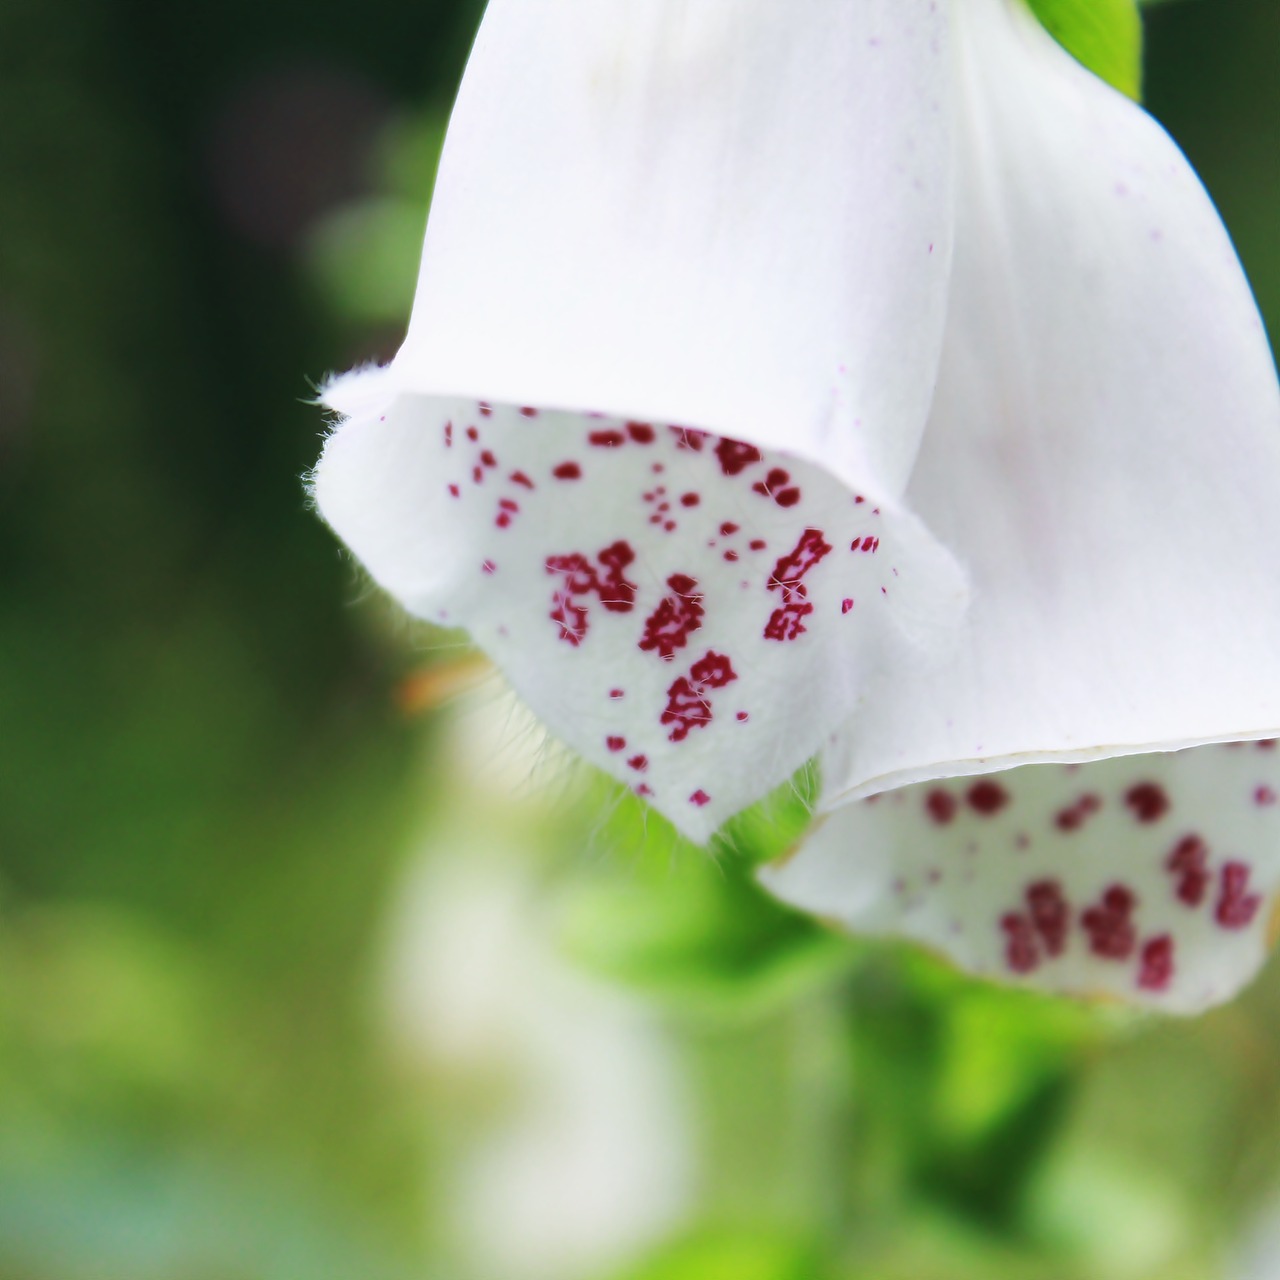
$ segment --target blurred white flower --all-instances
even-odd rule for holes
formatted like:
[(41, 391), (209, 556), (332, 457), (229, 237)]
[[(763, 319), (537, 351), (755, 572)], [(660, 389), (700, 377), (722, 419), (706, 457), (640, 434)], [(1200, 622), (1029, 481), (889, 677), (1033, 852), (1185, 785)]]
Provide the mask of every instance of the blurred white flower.
[[(493, 1098), (468, 1127), (461, 1153), (442, 1173), (434, 1195), (445, 1207), (453, 1245), (484, 1280), (568, 1280), (599, 1275), (680, 1226), (691, 1205), (694, 1161), (692, 1118), (680, 1061), (659, 1020), (638, 1001), (575, 970), (556, 953), (553, 903), (531, 870), (537, 855), (518, 834), (537, 822), (538, 808), (487, 787), (483, 817), (454, 832), (438, 830), (403, 886), (389, 940), (386, 1000), (395, 1041), (426, 1067), (434, 1085), (429, 1106), (450, 1108), (449, 1093), (478, 1088)], [(450, 739), (466, 751), (466, 739), (488, 738), (491, 751), (505, 741), (501, 703), (491, 703), (486, 713), (464, 706)]]

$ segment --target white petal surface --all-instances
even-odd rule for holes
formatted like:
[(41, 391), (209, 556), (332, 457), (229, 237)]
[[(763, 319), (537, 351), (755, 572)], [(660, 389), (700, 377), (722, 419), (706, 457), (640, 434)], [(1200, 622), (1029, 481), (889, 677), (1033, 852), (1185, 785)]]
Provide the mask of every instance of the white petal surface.
[(873, 481), (886, 493), (902, 491), (927, 414), (941, 341), (951, 243), (951, 52), (947, 5), (925, 0), (806, 0), (800, 11), (790, 0), (491, 0), (455, 108), (438, 179), (409, 336), (393, 368), (400, 389), (681, 422), (815, 461), (852, 485)]
[(1231, 997), (1255, 972), (1265, 957), (1280, 874), (1280, 755), (1273, 742), (1204, 746), (1179, 753), (1124, 757), (1082, 765), (1037, 765), (983, 778), (910, 786), (847, 806), (826, 820), (790, 862), (763, 870), (764, 882), (784, 899), (863, 932), (901, 935), (935, 948), (969, 971), (1056, 991), (1111, 996), (1190, 1014)]
[(402, 394), (378, 410), (384, 375), (355, 375), (329, 392), (354, 414), (331, 435), (313, 481), (319, 510), (381, 585), (419, 618), (467, 628), (553, 733), (647, 798), (691, 838), (704, 841), (723, 820), (787, 778), (856, 707), (870, 673), (951, 633), (962, 596), (958, 571), (910, 516), (870, 493), (852, 492), (822, 470), (735, 441), (669, 425)]
[(1063, 760), (1273, 734), (1280, 725), (1280, 415), (1274, 367), (1254, 304), (1221, 223), (1184, 159), (1156, 123), (1065, 56), (1017, 0), (960, 0), (953, 7), (961, 71), (957, 236), (946, 338), (937, 397), (906, 500), (972, 575), (973, 608), (954, 654), (907, 682), (891, 671), (827, 757), (828, 804), (905, 782), (1003, 767), (1037, 758)]

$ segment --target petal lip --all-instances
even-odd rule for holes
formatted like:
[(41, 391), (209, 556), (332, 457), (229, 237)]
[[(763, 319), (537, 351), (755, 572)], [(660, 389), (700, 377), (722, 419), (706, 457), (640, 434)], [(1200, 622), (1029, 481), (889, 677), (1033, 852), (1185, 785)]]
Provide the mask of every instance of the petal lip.
[(831, 813), (794, 857), (761, 870), (762, 884), (785, 900), (857, 932), (901, 937), (924, 945), (977, 976), (1089, 998), (1099, 995), (1172, 1013), (1194, 1014), (1230, 998), (1255, 976), (1270, 948), (1280, 892), (1280, 754), (1269, 741), (1255, 744), (1218, 744), (1156, 755), (1111, 758), (1077, 766), (1037, 765), (1008, 770), (972, 784), (968, 779), (906, 787)]
[(395, 378), (380, 371), (347, 379), (328, 392), (336, 404), (360, 409), (331, 432), (311, 483), (317, 509), (379, 584), (417, 618), (466, 630), (551, 731), (585, 759), (637, 792), (690, 839), (705, 843), (725, 820), (790, 777), (855, 706), (868, 673), (884, 669), (884, 655), (926, 650), (950, 638), (963, 600), (956, 566), (911, 516), (891, 501), (873, 502), (818, 468), (678, 426), (496, 403), (387, 393)]

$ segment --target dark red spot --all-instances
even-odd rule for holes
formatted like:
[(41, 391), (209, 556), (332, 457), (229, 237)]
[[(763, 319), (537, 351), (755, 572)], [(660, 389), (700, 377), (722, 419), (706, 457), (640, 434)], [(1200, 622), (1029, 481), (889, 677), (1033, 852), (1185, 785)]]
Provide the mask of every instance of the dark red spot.
[(1101, 903), (1085, 910), (1081, 917), (1082, 926), (1089, 937), (1089, 947), (1094, 954), (1105, 959), (1123, 960), (1131, 955), (1136, 944), (1136, 936), (1131, 916), (1137, 901), (1131, 890), (1121, 885), (1112, 885), (1104, 892)]
[(790, 476), (788, 472), (780, 468), (773, 468), (767, 474), (764, 480), (756, 482), (753, 486), (753, 491), (762, 496), (773, 498), (776, 492), (789, 484)]
[(1064, 832), (1072, 832), (1078, 830), (1094, 814), (1101, 808), (1101, 801), (1097, 796), (1089, 794), (1080, 797), (1070, 806), (1058, 812), (1055, 818), (1055, 827)]
[(1208, 868), (1208, 849), (1201, 837), (1191, 834), (1182, 838), (1172, 849), (1166, 861), (1166, 868), (1178, 878), (1175, 894), (1188, 907), (1198, 907), (1202, 902), (1207, 892), (1210, 880)]
[(832, 548), (826, 541), (822, 531), (806, 527), (792, 551), (780, 558), (775, 565), (767, 585), (769, 591), (781, 591), (785, 599), (797, 597), (804, 597), (806, 593), (802, 583), (804, 576), (831, 552)]
[(1268, 807), (1277, 804), (1277, 794), (1274, 789), (1269, 786), (1261, 785), (1255, 789), (1254, 796), (1255, 804), (1261, 807)]
[(841, 610), (842, 614), (848, 614), (855, 606), (855, 601), (851, 598), (845, 598), (842, 602)]
[(520, 415), (526, 418), (532, 418), (538, 416), (538, 411), (535, 407), (524, 406), (519, 409)]
[(748, 544), (750, 549), (754, 551), (765, 550), (767, 545), (765, 541), (760, 539), (755, 539)]
[(697, 507), (700, 502), (700, 495), (694, 492), (690, 492), (682, 495), (680, 499), (681, 505), (687, 508)]
[(1168, 988), (1174, 974), (1174, 943), (1169, 935), (1163, 934), (1149, 940), (1143, 944), (1140, 954), (1140, 964), (1138, 976), (1138, 986), (1143, 990), (1162, 991)]
[(647, 652), (657, 651), (664, 660), (670, 660), (676, 651), (686, 645), (690, 635), (702, 625), (704, 609), (696, 580), (684, 574), (674, 574), (666, 581), (671, 594), (664, 597), (652, 615), (646, 620), (639, 648)]
[(642, 783), (634, 788), (634, 793), (641, 798), (653, 795), (652, 789), (646, 784)]
[(579, 464), (573, 461), (566, 461), (556, 466), (552, 472), (553, 476), (559, 480), (568, 481), (580, 479), (582, 473)]
[[(482, 401), (478, 403), (478, 408), (481, 416), (488, 417), (492, 415), (492, 406), (488, 403)], [(476, 436), (471, 434), (474, 428), (468, 430), (469, 438), (474, 440)]]
[(1257, 739), (1257, 749), (1264, 751), (1270, 751), (1275, 749), (1277, 744), (1277, 739), (1273, 738)]
[(695, 683), (710, 689), (720, 689), (737, 680), (737, 676), (733, 669), (729, 657), (709, 652), (691, 668), (690, 677)]
[(545, 563), (547, 573), (561, 577), (561, 583), (553, 593), (550, 617), (561, 628), (561, 639), (577, 648), (588, 633), (589, 617), (583, 598), (594, 593), (609, 612), (629, 612), (634, 606), (636, 586), (626, 579), (624, 571), (635, 560), (634, 552), (628, 543), (620, 540), (600, 551), (597, 556), (604, 573), (580, 553), (550, 556)]
[(453, 423), (450, 421), (444, 425), (444, 442), (447, 447), (452, 447), (453, 441)]
[(602, 430), (589, 433), (587, 442), (594, 447), (610, 448), (619, 447), (625, 444), (625, 436), (620, 430)]
[(608, 736), (606, 739), (606, 746), (610, 752), (619, 752), (625, 749), (626, 745), (626, 738), (617, 736)]
[(654, 428), (650, 424), (635, 422), (627, 422), (626, 427), (627, 434), (634, 443), (645, 445), (652, 444), (655, 438)]
[(780, 642), (788, 642), (793, 641), (806, 631), (804, 620), (814, 612), (814, 605), (805, 599), (791, 599), (779, 608), (774, 610), (766, 624), (763, 633), (763, 639)]
[(698, 788), (690, 797), (690, 802), (698, 807), (703, 807), (709, 803), (712, 798), (703, 790)]
[(484, 474), (482, 467), (478, 465), (472, 469), (472, 478), (474, 483), (479, 484), (483, 482)]
[(953, 820), (958, 808), (958, 803), (952, 795), (943, 789), (935, 788), (928, 793), (925, 799), (925, 809), (932, 821), (940, 825), (947, 825)]
[(466, 430), (467, 439), (475, 443), (479, 438), (479, 434), (477, 428), (474, 426), (469, 426)]
[(625, 578), (624, 570), (635, 561), (635, 553), (628, 542), (619, 540), (599, 552), (598, 559), (607, 571), (600, 579), (599, 594), (604, 607), (611, 612), (626, 613), (633, 609), (637, 587)]
[(749, 444), (728, 438), (720, 438), (715, 447), (715, 452), (723, 474), (729, 477), (737, 476), (749, 466), (762, 461), (763, 456), (759, 449)]
[(667, 690), (668, 703), (660, 718), (660, 724), (672, 726), (668, 739), (673, 742), (683, 741), (693, 729), (704, 727), (712, 721), (712, 709), (709, 693), (735, 681), (737, 677), (727, 656), (708, 651), (703, 658), (693, 664), (688, 675), (680, 677)]
[(747, 722), (749, 719), (749, 713), (745, 711), (738, 711), (735, 718), (739, 722)]
[(646, 756), (642, 754), (631, 757), (627, 762), (628, 766), (632, 769), (638, 772), (642, 772), (646, 770), (648, 766), (648, 761)]
[(814, 612), (814, 607), (808, 600), (806, 587), (801, 579), (832, 550), (821, 531), (806, 527), (792, 551), (777, 560), (767, 584), (768, 591), (782, 593), (783, 605), (773, 612), (764, 629), (763, 638), (776, 641), (792, 641), (806, 630), (803, 620)]
[(452, 497), (457, 498), (460, 496), (460, 490), (458, 485), (454, 483), (448, 484), (448, 491)]
[(775, 495), (775, 501), (777, 505), (783, 508), (789, 508), (795, 506), (801, 499), (802, 495), (800, 489), (793, 487), (783, 490)]
[(739, 553), (733, 550), (729, 550), (723, 553), (723, 559), (727, 562), (733, 563), (738, 561), (739, 557)]
[(1215, 914), (1216, 921), (1224, 928), (1235, 929), (1247, 927), (1253, 920), (1261, 903), (1261, 895), (1247, 892), (1252, 871), (1248, 865), (1237, 861), (1229, 861), (1222, 866), (1220, 873), (1220, 895)]
[(1155, 783), (1145, 782), (1134, 786), (1125, 794), (1125, 802), (1133, 812), (1135, 818), (1142, 823), (1152, 823), (1160, 819), (1169, 810), (1170, 804), (1167, 796), (1162, 787)]
[(496, 572), (496, 564), (491, 560), (486, 559), (482, 564), (482, 571), (489, 576)]
[(739, 530), (739, 525), (732, 522), (725, 522), (720, 525), (720, 534), (727, 537), (736, 534)]
[(1034, 971), (1040, 964), (1032, 923), (1021, 913), (1008, 913), (1001, 918), (1000, 925), (1006, 936), (1005, 957), (1009, 967), (1014, 973), (1025, 974)]
[(1061, 955), (1065, 948), (1070, 921), (1070, 907), (1057, 880), (1043, 880), (1030, 885), (1025, 893), (1032, 923), (1050, 957)]
[(558, 592), (553, 595), (552, 608), (549, 617), (560, 627), (560, 639), (577, 648), (589, 631), (589, 617), (587, 609), (577, 600), (567, 593)]
[(675, 437), (677, 449), (702, 452), (708, 432), (695, 429), (672, 426), (670, 430)]
[(522, 471), (517, 470), (511, 474), (510, 481), (532, 491), (535, 487), (533, 481)]
[(993, 816), (1006, 806), (1010, 800), (1008, 794), (1002, 786), (990, 780), (983, 780), (973, 785), (966, 794), (967, 803), (976, 812), (985, 817)]
[(485, 467), (492, 468), (497, 467), (497, 460), (494, 454), (487, 449), (482, 451), (480, 456), (481, 462)]
[(615, 700), (623, 698), (625, 695), (625, 691), (619, 688), (609, 690), (609, 698)]

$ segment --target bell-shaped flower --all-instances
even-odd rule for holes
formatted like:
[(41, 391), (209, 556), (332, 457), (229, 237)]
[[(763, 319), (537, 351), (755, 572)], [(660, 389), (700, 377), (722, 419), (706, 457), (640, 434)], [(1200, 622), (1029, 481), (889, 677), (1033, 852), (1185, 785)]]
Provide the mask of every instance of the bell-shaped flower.
[(1280, 731), (1280, 395), (1261, 322), (1224, 229), (1186, 161), (1153, 120), (1071, 60), (1017, 0), (613, 0), (490, 0), (445, 145), (408, 339), (391, 365), (337, 378), (324, 398), (342, 416), (313, 477), (319, 510), (382, 586), (418, 617), (466, 628), (555, 734), (646, 798), (696, 841), (819, 755), (827, 820), (797, 856), (765, 877), (781, 896), (856, 927), (914, 936), (982, 972), (1194, 1009), (1232, 992), (1259, 963), (1280, 868), (1280, 756), (1258, 741)]

